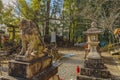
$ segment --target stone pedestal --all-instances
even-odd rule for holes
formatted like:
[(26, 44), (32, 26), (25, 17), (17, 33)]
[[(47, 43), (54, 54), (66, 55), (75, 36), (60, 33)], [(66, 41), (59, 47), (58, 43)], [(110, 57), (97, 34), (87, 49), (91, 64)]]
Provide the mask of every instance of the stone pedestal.
[(111, 80), (111, 74), (110, 73), (105, 66), (102, 60), (103, 59), (87, 59), (86, 61), (85, 59), (84, 66), (85, 67), (81, 68), (80, 73), (81, 74), (77, 76), (77, 80)]
[(43, 56), (43, 57), (35, 59), (36, 60), (26, 61), (21, 61), (13, 60), (9, 62), (9, 75), (14, 77), (23, 78), (20, 80), (25, 80), (23, 79), (28, 80), (48, 80), (48, 79), (56, 74), (58, 70), (58, 67), (57, 66), (53, 66), (52, 63), (52, 57), (47, 56)]
[(98, 53), (99, 45), (98, 47), (99, 42), (98, 38), (98, 34), (102, 34), (104, 32), (100, 29), (96, 28), (97, 25), (95, 21), (94, 20), (91, 24), (91, 28), (90, 28), (86, 31), (83, 33), (87, 35), (87, 42), (89, 46), (88, 49), (89, 47), (90, 51), (87, 56), (87, 58), (84, 63), (84, 67), (82, 69), (81, 67), (80, 73), (77, 77), (77, 80), (111, 80), (111, 75), (110, 73), (105, 66), (100, 55), (100, 53)]

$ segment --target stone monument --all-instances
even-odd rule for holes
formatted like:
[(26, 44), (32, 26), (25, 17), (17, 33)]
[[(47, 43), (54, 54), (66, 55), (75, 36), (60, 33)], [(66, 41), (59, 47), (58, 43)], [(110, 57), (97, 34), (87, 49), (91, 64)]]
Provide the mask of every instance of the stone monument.
[(56, 46), (56, 32), (54, 31), (52, 32), (51, 33), (51, 43), (54, 43)]
[(21, 33), (22, 47), (21, 51), (20, 51), (19, 55), (16, 56), (15, 60), (11, 60), (9, 63), (9, 75), (14, 77), (19, 78), (21, 78), (17, 80), (48, 80), (54, 76), (55, 76), (58, 70), (58, 66), (57, 65), (53, 65), (52, 61), (52, 57), (46, 52), (44, 52), (45, 46), (43, 41), (42, 40), (39, 29), (35, 24), (34, 22), (27, 20), (23, 19), (20, 24)]
[(111, 80), (111, 76), (110, 72), (109, 72), (104, 64), (102, 59), (100, 55), (96, 49), (96, 46), (97, 48), (99, 42), (98, 38), (98, 34), (100, 34), (104, 32), (100, 29), (96, 28), (96, 23), (94, 22), (91, 23), (91, 28), (84, 32), (84, 34), (88, 35), (87, 36), (87, 40), (88, 38), (87, 42), (89, 46), (90, 44), (90, 50), (85, 61), (84, 62), (84, 66), (85, 67), (81, 68), (80, 73), (77, 77), (77, 80)]
[(50, 43), (51, 41), (49, 48), (50, 48), (49, 51), (50, 52), (52, 56), (54, 61), (56, 61), (60, 59), (61, 57), (61, 56), (58, 51), (56, 40), (56, 30), (54, 29), (51, 33), (51, 39)]

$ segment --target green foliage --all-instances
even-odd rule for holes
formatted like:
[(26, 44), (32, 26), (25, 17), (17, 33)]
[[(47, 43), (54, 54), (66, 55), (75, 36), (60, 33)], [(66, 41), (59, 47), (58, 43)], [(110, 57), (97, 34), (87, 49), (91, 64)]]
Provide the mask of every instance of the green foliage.
[(3, 4), (1, 0), (0, 1), (0, 24), (2, 20), (2, 14), (1, 13), (3, 8)]
[[(5, 24), (6, 26), (7, 27), (9, 28), (7, 29), (13, 28), (11, 29), (18, 27), (18, 26), (20, 19), (17, 17), (16, 16), (14, 13), (14, 7), (12, 6), (5, 7), (3, 6), (1, 14), (2, 18), (1, 22), (0, 20), (1, 24)], [(11, 32), (8, 31), (10, 35), (10, 39), (11, 37), (13, 41), (14, 40), (16, 35), (15, 36), (15, 31), (14, 30)], [(12, 34), (12, 35), (11, 36), (11, 34)]]
[(25, 0), (17, 0), (17, 6), (20, 12), (22, 17), (24, 17), (24, 18), (32, 20), (34, 18), (33, 11), (30, 7)]
[[(111, 31), (111, 34), (108, 34), (107, 31), (105, 31), (104, 35), (100, 36), (102, 41), (102, 39), (109, 41), (111, 41), (110, 38), (114, 39), (114, 35), (112, 33), (115, 27), (114, 26), (116, 19), (118, 19), (120, 15), (120, 1), (118, 0), (64, 0), (64, 4), (62, 5), (63, 0), (30, 0), (30, 2), (29, 3), (24, 0), (17, 0), (16, 8), (18, 9), (18, 13), (20, 13), (21, 14), (17, 14), (19, 17), (16, 16), (13, 11), (14, 11), (14, 7), (10, 6), (8, 8), (4, 8), (1, 0), (0, 1), (0, 23), (5, 24), (9, 27), (11, 26), (14, 27), (18, 27), (19, 22), (21, 18), (25, 18), (33, 21), (39, 26), (41, 31), (44, 35), (45, 32), (43, 31), (50, 31), (49, 29), (57, 28), (59, 32), (60, 27), (61, 29), (62, 27), (62, 36), (67, 36), (70, 42), (85, 41), (83, 31), (87, 30), (90, 26), (90, 23), (94, 20), (96, 21), (98, 25), (97, 27), (98, 27), (105, 30), (108, 29), (108, 31)], [(60, 21), (60, 24), (48, 22), (51, 20)], [(50, 1), (54, 1), (52, 8), (50, 5)], [(108, 35), (110, 36), (108, 38), (107, 34)], [(62, 13), (61, 11), (62, 9)]]
[[(45, 21), (46, 23), (48, 18), (49, 20), (49, 16), (47, 14), (47, 9), (46, 11), (47, 5), (47, 1), (45, 0), (30, 0), (30, 2), (28, 3), (24, 0), (17, 0), (17, 7), (20, 13), (21, 18), (26, 18), (26, 19), (34, 21), (38, 27), (39, 26), (41, 28), (41, 32), (44, 33), (43, 29), (44, 30)], [(51, 0), (47, 0), (49, 1)]]
[(31, 0), (31, 7), (33, 11), (39, 11), (40, 9), (40, 4), (41, 0)]
[(3, 5), (2, 0), (0, 0), (0, 13), (2, 11), (3, 7)]
[(63, 15), (61, 15), (65, 18), (64, 19), (63, 23), (66, 23), (63, 25), (69, 28), (68, 31), (69, 29), (69, 40), (73, 42), (80, 41), (85, 41), (85, 38), (83, 38), (84, 34), (83, 36), (83, 31), (87, 30), (85, 29), (88, 28), (91, 21), (89, 19), (85, 19), (84, 15), (81, 15), (82, 11), (83, 11), (85, 6), (88, 1), (86, 0), (82, 1), (84, 0), (65, 0), (64, 3)]
[(69, 27), (69, 40), (74, 41), (74, 40), (76, 37), (80, 38), (80, 37), (82, 38), (83, 37), (83, 33), (81, 33), (90, 27), (91, 20), (92, 21), (94, 21), (94, 19), (97, 23), (99, 28), (104, 29), (106, 28), (111, 31), (111, 34), (109, 34), (109, 38), (107, 37), (106, 36), (106, 32), (104, 36), (105, 40), (110, 41), (111, 41), (110, 38), (114, 41), (114, 37), (113, 33), (114, 27), (114, 23), (116, 20), (120, 15), (120, 2), (116, 0), (113, 1), (109, 0), (105, 1), (107, 0), (88, 0), (90, 1), (86, 0), (64, 0), (64, 9), (63, 14), (65, 15), (61, 15), (64, 17), (64, 22), (66, 27)]

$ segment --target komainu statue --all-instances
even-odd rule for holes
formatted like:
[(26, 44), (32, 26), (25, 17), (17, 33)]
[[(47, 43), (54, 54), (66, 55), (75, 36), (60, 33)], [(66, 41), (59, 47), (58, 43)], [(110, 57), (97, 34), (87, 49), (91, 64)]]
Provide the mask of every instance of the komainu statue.
[(44, 51), (45, 48), (44, 43), (42, 39), (40, 33), (38, 25), (37, 27), (36, 24), (34, 22), (27, 20), (23, 19), (20, 23), (21, 35), (22, 44), (22, 48), (20, 54), (21, 55), (23, 55), (27, 57), (28, 56), (35, 56), (40, 57), (44, 55), (43, 51)]
[[(54, 78), (54, 75), (55, 77), (58, 71), (58, 68), (59, 64), (57, 64), (53, 65), (52, 60), (52, 56), (47, 53), (47, 51), (45, 54), (45, 45), (40, 34), (39, 28), (34, 22), (27, 20), (25, 20), (23, 19), (20, 24), (21, 32), (22, 48), (19, 55), (16, 55), (15, 60), (10, 60), (9, 63), (9, 69), (8, 74), (10, 75), (7, 77), (12, 79), (5, 79), (8, 80), (51, 80), (55, 79), (54, 80), (59, 80)], [(12, 76), (13, 78), (10, 77)]]

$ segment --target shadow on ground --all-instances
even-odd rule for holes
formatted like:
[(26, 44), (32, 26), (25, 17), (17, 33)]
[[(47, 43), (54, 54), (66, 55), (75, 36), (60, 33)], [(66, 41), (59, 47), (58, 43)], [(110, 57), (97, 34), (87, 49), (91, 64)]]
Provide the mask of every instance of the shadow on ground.
[(65, 63), (76, 64), (80, 65), (78, 64), (83, 64), (84, 60), (80, 60), (71, 58), (63, 58), (59, 61), (63, 63)]

